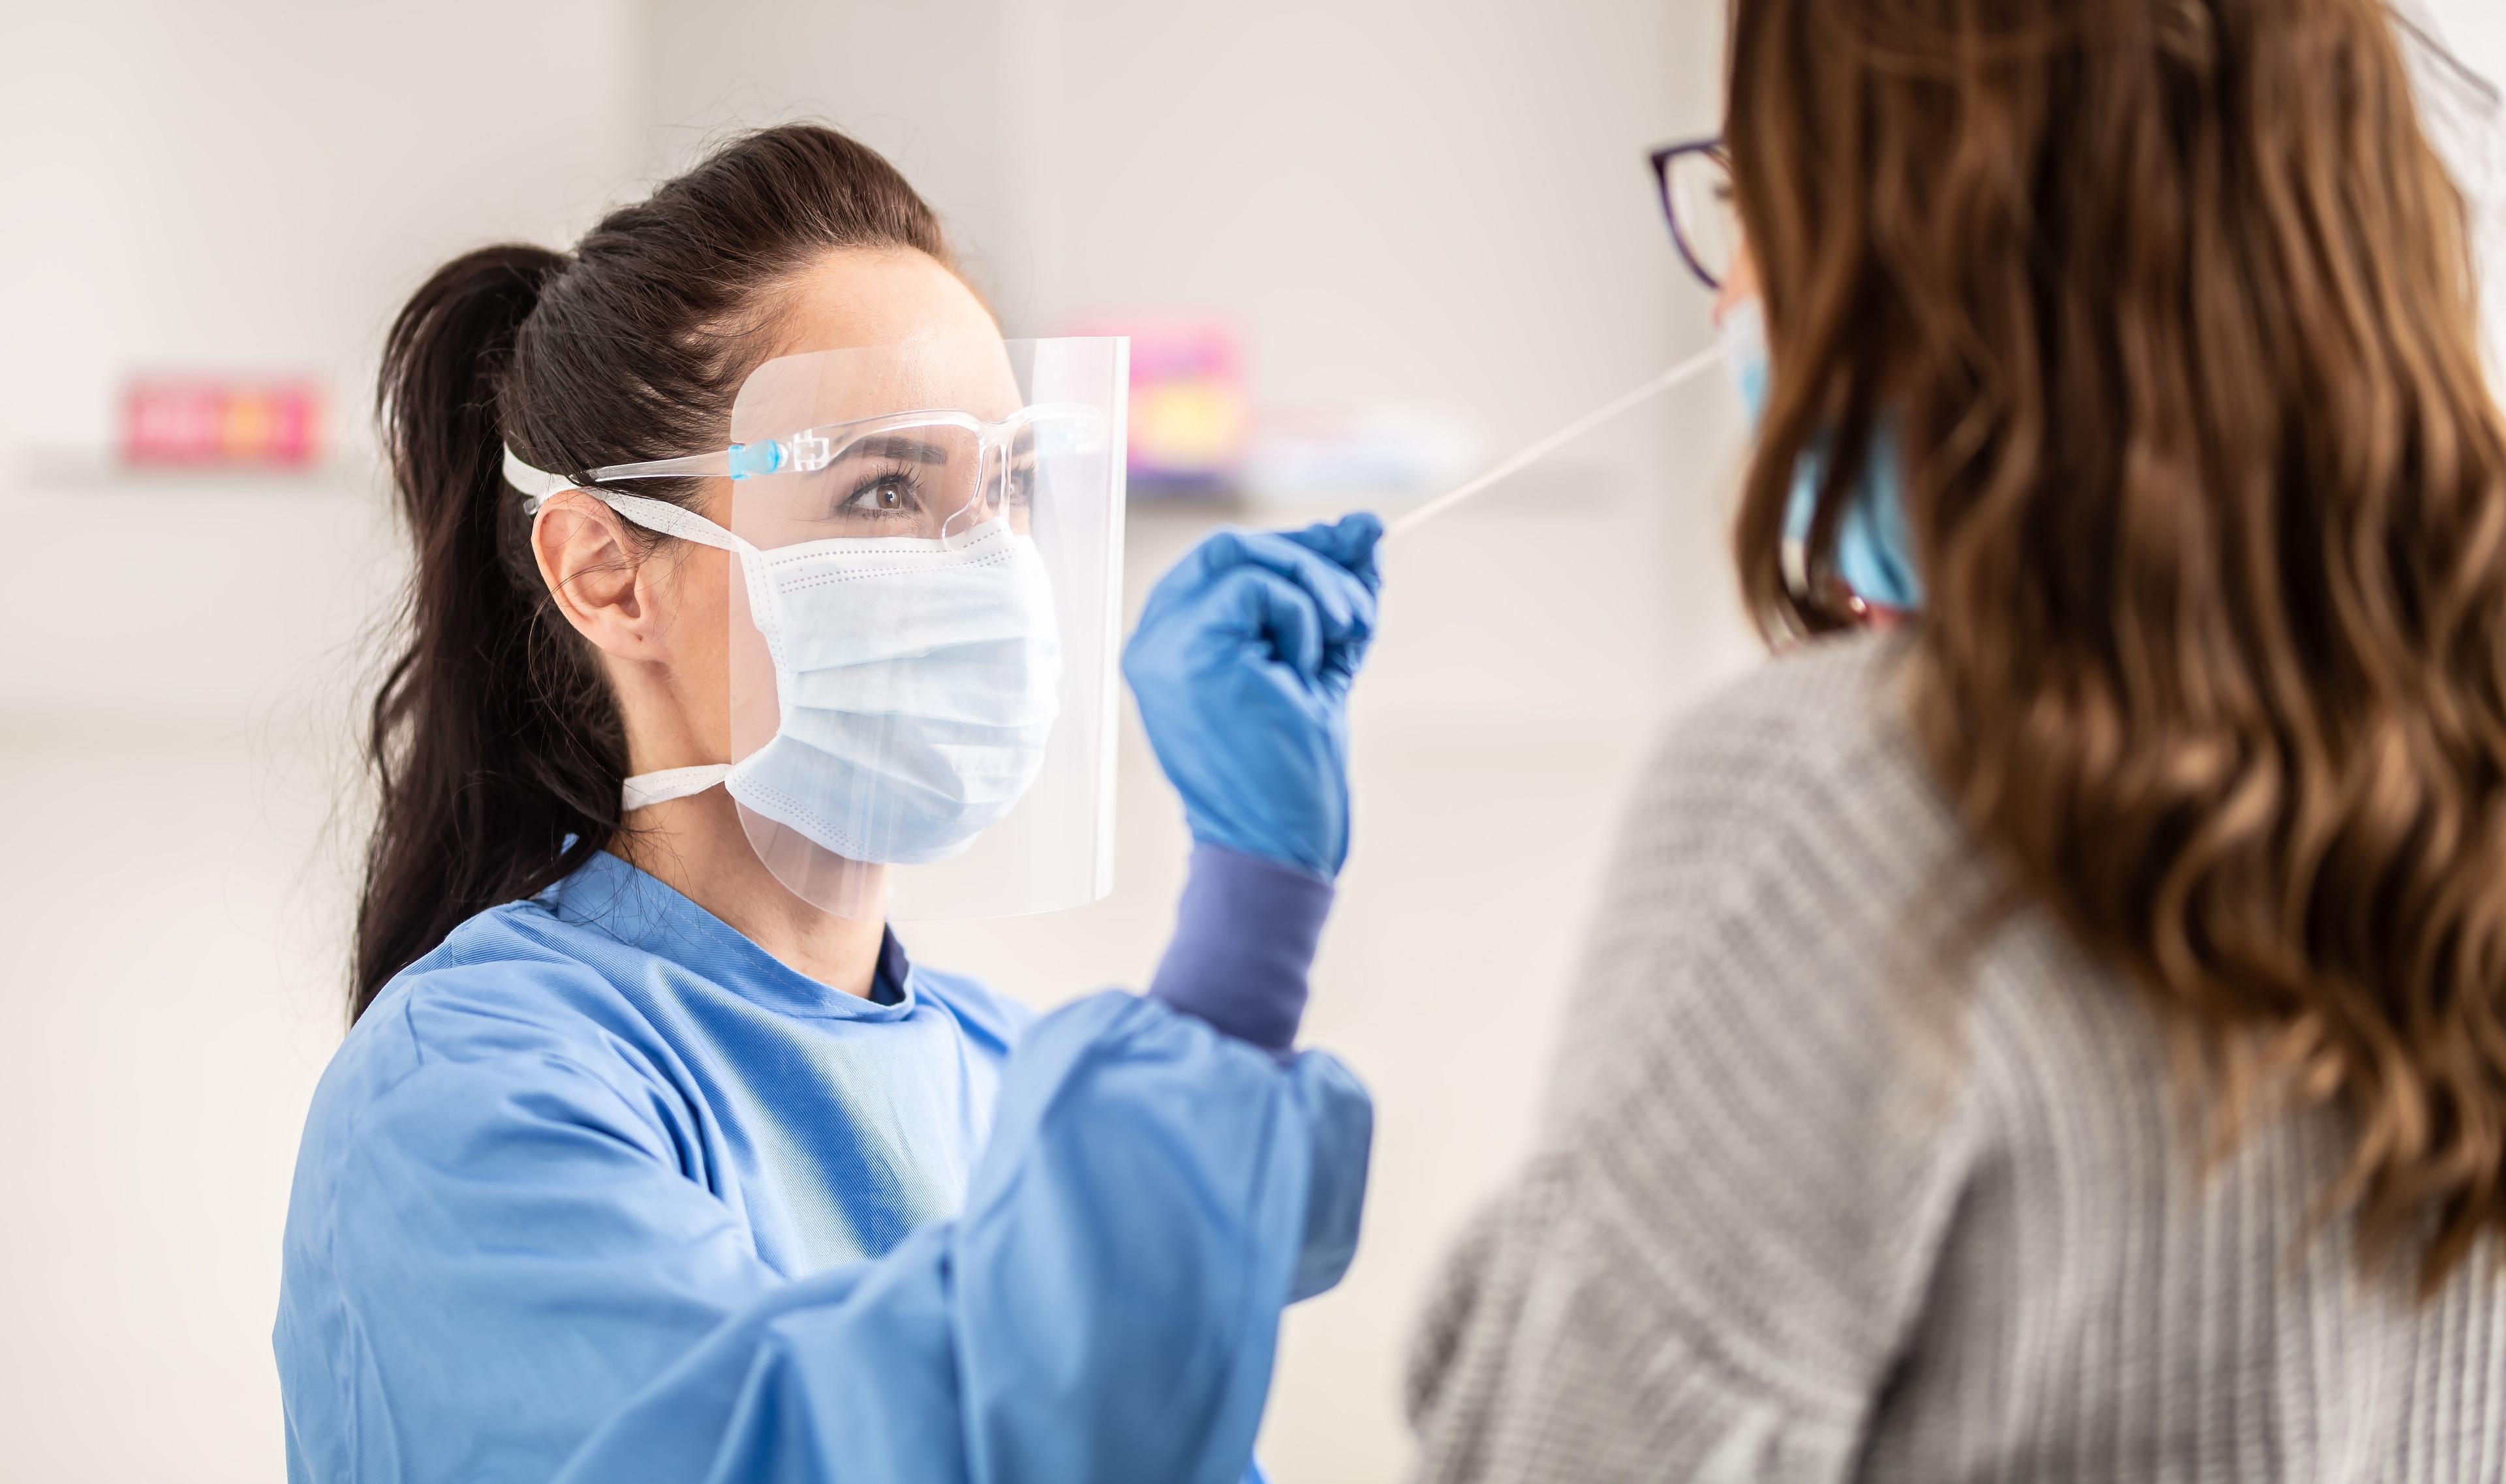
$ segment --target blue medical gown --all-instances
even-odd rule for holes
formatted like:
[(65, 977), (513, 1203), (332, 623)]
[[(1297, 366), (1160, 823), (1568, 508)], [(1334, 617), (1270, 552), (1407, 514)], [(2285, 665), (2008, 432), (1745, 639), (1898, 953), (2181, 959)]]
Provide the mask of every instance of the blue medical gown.
[(1282, 1304), (1336, 1283), (1353, 1249), (1372, 1127), (1367, 1095), (1329, 1056), (1271, 1057), (1154, 1001), (1107, 993), (1037, 1021), (968, 981), (886, 961), (892, 1004), (838, 994), (798, 974), (654, 878), (604, 854), (539, 898), (481, 914), (395, 981), (359, 1021), (320, 1083), (307, 1123), (289, 1212), (276, 1342), (292, 1480), (479, 1481), (1235, 1480), (1248, 1471)]

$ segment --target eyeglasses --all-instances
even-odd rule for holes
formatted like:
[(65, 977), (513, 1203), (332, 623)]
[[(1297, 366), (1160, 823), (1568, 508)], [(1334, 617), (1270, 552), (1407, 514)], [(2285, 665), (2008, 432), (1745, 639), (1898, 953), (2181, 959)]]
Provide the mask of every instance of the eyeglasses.
[[(1104, 454), (1108, 439), (1107, 419), (1093, 407), (1038, 403), (993, 422), (963, 411), (924, 410), (829, 423), (703, 453), (593, 468), (583, 478), (592, 486), (644, 479), (724, 477), (739, 482), (776, 476), (771, 525), (753, 525), (740, 533), (757, 546), (772, 548), (824, 539), (907, 535), (956, 543), (997, 518), (1023, 531), (1038, 483), (1076, 457)], [(524, 507), (535, 514), (540, 496), (532, 494)]]
[(1665, 146), (1650, 153), (1662, 202), (1675, 245), (1687, 267), (1711, 290), (1719, 292), (1732, 272), (1742, 239), (1729, 160), (1722, 139), (1714, 138)]

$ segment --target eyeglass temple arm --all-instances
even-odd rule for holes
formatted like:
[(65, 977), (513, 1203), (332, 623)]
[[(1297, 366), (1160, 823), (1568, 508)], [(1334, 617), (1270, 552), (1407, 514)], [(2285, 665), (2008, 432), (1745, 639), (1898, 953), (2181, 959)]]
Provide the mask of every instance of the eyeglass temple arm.
[[(704, 453), (605, 466), (589, 471), (587, 479), (594, 483), (646, 479), (722, 477), (739, 479), (782, 470), (787, 464), (802, 471), (822, 467), (831, 452), (831, 441), (821, 429), (808, 429), (786, 440), (763, 440)], [(1013, 426), (1053, 417), (1092, 415), (1095, 411), (1083, 405), (1038, 404), (1018, 410), (1003, 421)]]
[(645, 479), (702, 477), (730, 477), (734, 451), (723, 450), (705, 453), (598, 467), (588, 472), (588, 480), (597, 483)]

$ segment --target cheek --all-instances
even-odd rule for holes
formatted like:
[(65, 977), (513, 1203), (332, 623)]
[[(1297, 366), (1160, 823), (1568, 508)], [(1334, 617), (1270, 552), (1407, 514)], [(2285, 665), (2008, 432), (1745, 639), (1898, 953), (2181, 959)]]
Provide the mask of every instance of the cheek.
[(713, 745), (709, 755), (724, 758), (728, 743), (729, 604), (733, 566), (728, 553), (690, 545), (679, 561), (671, 587), (667, 624), (673, 691), (690, 728)]
[(1746, 300), (1747, 295), (1737, 287), (1737, 278), (1726, 280), (1718, 292), (1712, 307), (1712, 321), (1719, 330), (1734, 308)]
[(1713, 318), (1718, 327), (1733, 308), (1758, 296), (1760, 291), (1753, 259), (1744, 245), (1735, 256), (1733, 268), (1717, 294), (1713, 309)]

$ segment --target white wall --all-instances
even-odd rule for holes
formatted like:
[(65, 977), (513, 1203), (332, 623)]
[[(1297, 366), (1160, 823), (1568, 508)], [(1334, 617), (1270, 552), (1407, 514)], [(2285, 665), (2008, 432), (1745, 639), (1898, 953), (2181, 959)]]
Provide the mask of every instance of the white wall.
[(12, 348), (0, 409), (0, 448), (91, 442), (105, 436), (112, 387), (132, 366), (265, 366), (331, 375), (348, 402), (366, 397), (357, 358), (417, 271), (488, 234), (550, 235), (617, 190), (629, 163), (626, 86), (636, 33), (621, 0), (558, 0), (538, 4), (325, 5), (305, 0), (83, 0), (78, 4), (13, 4), (0, 13), (0, 127), (9, 142), (0, 165), (13, 224), (0, 247)]
[[(2460, 176), (2471, 191), (2481, 216), (2488, 271), (2486, 314), (2492, 362), (2502, 386), (2506, 386), (2506, 102), (2486, 118), (2474, 121), (2468, 133), (2441, 130)], [(2431, 28), (2451, 51), (2499, 89), (2506, 90), (2506, 8), (2491, 0), (2424, 0)]]
[(13, 1130), (0, 1265), (0, 1480), (268, 1481), (284, 1474), (269, 1335), (286, 1187), (306, 1096), (338, 1034), (345, 875), (333, 827), (363, 631), (399, 577), (381, 502), (355, 463), (312, 479), (120, 479), (100, 458), (118, 384), (132, 368), (274, 369), (329, 379), (354, 444), (381, 326), (425, 271), (455, 250), (499, 235), (555, 235), (619, 188), (634, 162), (627, 99), (637, 29), (617, 0), (332, 5), (311, 0), (82, 2), (0, 6), (0, 515), (11, 555), (0, 590), (0, 772), (10, 778), (0, 881), (12, 929), (0, 947), (0, 1040), (13, 1050), (0, 1089), (0, 1125)]

